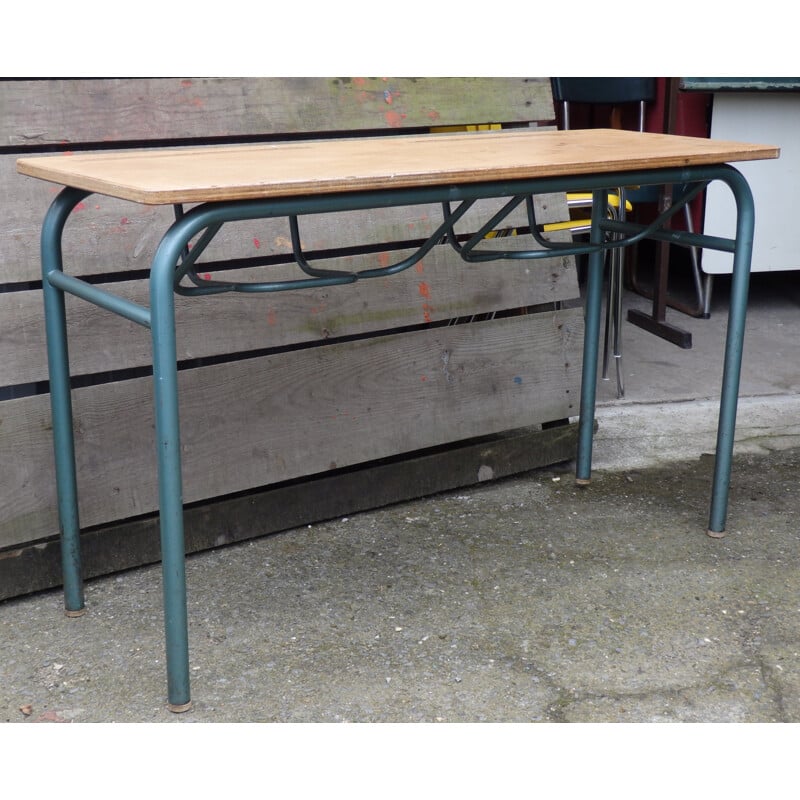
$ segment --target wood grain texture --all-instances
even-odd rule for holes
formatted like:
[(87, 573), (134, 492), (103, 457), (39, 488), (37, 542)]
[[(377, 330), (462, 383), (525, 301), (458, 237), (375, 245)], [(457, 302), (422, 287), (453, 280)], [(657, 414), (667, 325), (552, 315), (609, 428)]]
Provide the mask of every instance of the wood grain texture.
[(52, 182), (150, 205), (268, 198), (445, 185), (461, 183), (597, 174), (616, 171), (713, 164), (778, 157), (779, 147), (629, 131), (592, 129), (563, 131), (512, 130), (508, 131), (349, 139), (257, 145), (196, 148), (142, 152), (109, 152), (19, 159), (16, 166), (22, 174)]
[[(185, 547), (189, 554), (357, 512), (507, 476), (573, 459), (577, 442), (577, 423), (543, 429), (529, 428), (455, 444), (450, 447), (344, 471), (338, 471), (186, 508), (185, 513)], [(157, 516), (149, 516), (81, 532), (81, 549), (84, 577), (88, 579), (145, 564), (157, 563), (161, 557)], [(26, 593), (58, 587), (62, 585), (60, 547), (56, 538), (47, 541), (0, 551), (0, 601)]]
[[(492, 266), (465, 264), (449, 246), (437, 246), (420, 264), (390, 278), (361, 281), (353, 284), (260, 295), (235, 293), (199, 298), (176, 297), (178, 357), (179, 361), (351, 336), (572, 299), (579, 295), (573, 260), (561, 257), (539, 261), (498, 263)], [(150, 335), (146, 329), (70, 295), (66, 298), (71, 374), (77, 376), (151, 365)], [(48, 379), (41, 291), (33, 290), (0, 294), (0, 385), (12, 386)], [(212, 277), (246, 281), (296, 278), (301, 273), (297, 267), (285, 265), (279, 267), (204, 273)], [(324, 260), (323, 267), (351, 270), (378, 265), (408, 255), (407, 251)], [(149, 304), (147, 280), (98, 284), (127, 299), (145, 306)], [(513, 238), (503, 238), (503, 247), (514, 246)]]
[[(65, 271), (75, 276), (113, 274), (149, 269), (158, 242), (174, 218), (172, 208), (142, 205), (94, 194), (78, 206), (66, 226), (64, 238)], [(299, 219), (303, 250), (323, 252), (343, 248), (367, 248), (378, 244), (427, 238), (442, 221), (439, 205), (422, 205), (306, 216)], [(42, 220), (59, 187), (17, 174), (14, 155), (0, 155), (0, 193), (12, 199), (5, 208), (5, 235), (0, 237), (0, 284), (37, 280), (41, 277), (39, 238)], [(203, 256), (202, 261), (288, 257), (291, 253), (290, 231), (286, 218), (227, 223)], [(562, 193), (538, 196), (535, 201), (537, 220), (544, 223), (567, 219), (567, 207)], [(478, 201), (457, 226), (458, 234), (472, 232), (500, 206), (500, 201)], [(516, 210), (509, 218), (509, 224), (522, 225), (525, 221), (522, 211)]]
[(517, 123), (554, 120), (549, 78), (481, 77), (435, 78), (284, 77), (260, 78), (172, 78), (0, 80), (0, 144), (21, 148), (51, 144), (105, 143), (109, 145), (147, 140), (188, 139), (216, 139), (243, 136), (285, 135), (312, 132), (344, 132), (483, 123)]
[[(400, 453), (576, 415), (583, 326), (581, 309), (573, 309), (373, 338), (180, 372), (182, 445), (186, 503)], [(156, 476), (150, 379), (135, 379), (73, 391), (82, 525), (91, 526), (150, 512), (156, 508)], [(24, 459), (3, 459), (0, 463), (0, 547), (9, 547), (57, 533), (48, 397), (43, 395), (0, 403), (0, 453), (25, 453)]]

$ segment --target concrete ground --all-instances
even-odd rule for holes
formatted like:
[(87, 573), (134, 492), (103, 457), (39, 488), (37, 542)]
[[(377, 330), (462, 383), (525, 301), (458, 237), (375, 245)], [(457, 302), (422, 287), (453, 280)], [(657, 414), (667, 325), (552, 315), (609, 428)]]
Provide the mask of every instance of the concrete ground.
[[(617, 400), (611, 382), (601, 383), (593, 481), (587, 489), (574, 487), (570, 463), (230, 546), (187, 559), (194, 708), (180, 716), (167, 711), (159, 566), (91, 581), (87, 586), (88, 614), (76, 620), (64, 617), (60, 591), (0, 603), (0, 721), (12, 723), (63, 722), (162, 722), (181, 725), (202, 722), (799, 722), (800, 711), (800, 496), (795, 490), (800, 461), (800, 370), (797, 366), (798, 292), (792, 275), (754, 276), (726, 539), (705, 536), (726, 310), (726, 279), (718, 280), (711, 320), (694, 319), (669, 311), (668, 320), (694, 332), (694, 348), (685, 352), (626, 323), (624, 358), (626, 397)], [(626, 304), (647, 309), (647, 300), (627, 292)]]

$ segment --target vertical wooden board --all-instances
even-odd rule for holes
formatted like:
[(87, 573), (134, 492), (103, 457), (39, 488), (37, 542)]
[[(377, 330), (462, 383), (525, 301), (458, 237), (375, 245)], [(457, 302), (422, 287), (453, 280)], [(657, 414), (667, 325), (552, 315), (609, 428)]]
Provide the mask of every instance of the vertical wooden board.
[(94, 143), (118, 143), (154, 140), (279, 135), (307, 132), (344, 131), (509, 122), (552, 121), (554, 114), (548, 78), (491, 78), (471, 77), (417, 78), (322, 77), (222, 78), (145, 78), (0, 80), (0, 145), (24, 148), (34, 145)]
[[(192, 502), (426, 447), (571, 416), (577, 413), (582, 314), (578, 308), (561, 311), (373, 338), (180, 372), (185, 501)], [(136, 379), (74, 391), (82, 525), (95, 525), (153, 511), (157, 497), (150, 379)], [(0, 462), (0, 548), (53, 535), (55, 505), (47, 396), (39, 396), (0, 403), (0, 451), (25, 457)]]

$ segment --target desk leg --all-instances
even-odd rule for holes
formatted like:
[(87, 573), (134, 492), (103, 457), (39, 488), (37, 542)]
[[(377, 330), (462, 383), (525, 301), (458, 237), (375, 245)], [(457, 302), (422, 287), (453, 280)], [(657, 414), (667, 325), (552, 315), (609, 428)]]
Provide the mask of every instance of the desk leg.
[(189, 681), (188, 626), (186, 592), (182, 484), (181, 468), (174, 299), (172, 280), (175, 261), (159, 249), (154, 260), (150, 280), (151, 320), (158, 471), (164, 617), (168, 686), (168, 708), (174, 712), (182, 712), (191, 708)]
[[(581, 485), (589, 485), (591, 476), (592, 443), (593, 438), (601, 312), (605, 251), (599, 249), (588, 256), (586, 297), (585, 306), (585, 323), (577, 458), (576, 473), (576, 484)], [(604, 189), (593, 192), (592, 224), (590, 242), (597, 245), (603, 242), (605, 236), (599, 226), (607, 205), (607, 193)]]
[(746, 180), (732, 168), (732, 176), (727, 182), (734, 194), (737, 206), (736, 243), (734, 253), (730, 305), (727, 330), (712, 495), (709, 524), (707, 532), (710, 537), (719, 538), (724, 537), (728, 502), (743, 347), (754, 230), (754, 211), (752, 194)]
[(53, 202), (45, 218), (41, 236), (42, 274), (51, 407), (60, 534), (65, 611), (67, 616), (76, 617), (85, 613), (85, 604), (81, 564), (80, 535), (68, 348), (64, 296), (64, 291), (50, 284), (48, 274), (63, 271), (61, 240), (64, 226), (71, 211), (87, 193), (65, 188)]

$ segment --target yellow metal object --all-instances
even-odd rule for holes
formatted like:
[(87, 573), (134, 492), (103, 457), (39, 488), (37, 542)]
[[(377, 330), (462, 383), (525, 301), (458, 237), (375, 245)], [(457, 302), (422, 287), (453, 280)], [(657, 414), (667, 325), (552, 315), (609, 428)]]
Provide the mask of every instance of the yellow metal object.
[(429, 132), (434, 133), (471, 132), (493, 130), (501, 130), (503, 126), (499, 123), (488, 123), (484, 124), (472, 124), (466, 125), (444, 126), (431, 127)]

